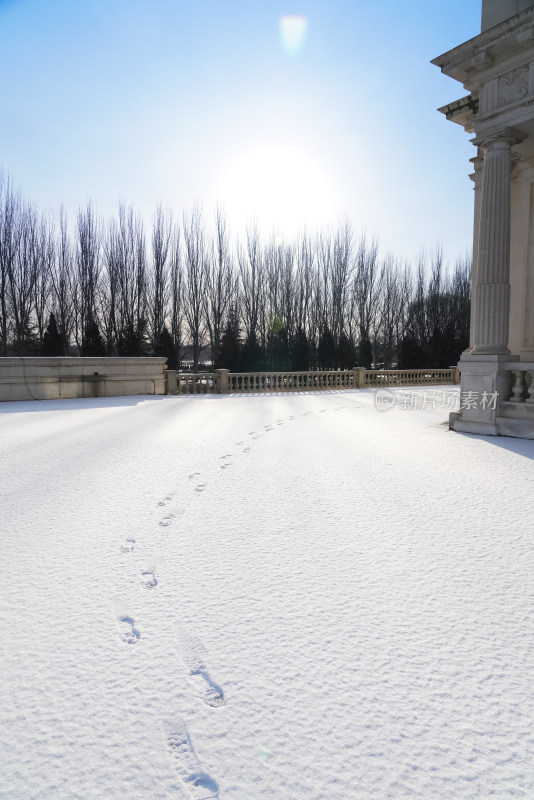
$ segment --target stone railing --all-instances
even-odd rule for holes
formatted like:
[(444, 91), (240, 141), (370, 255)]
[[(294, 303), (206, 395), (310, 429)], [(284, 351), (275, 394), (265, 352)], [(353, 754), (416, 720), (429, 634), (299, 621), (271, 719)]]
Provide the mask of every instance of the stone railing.
[(318, 372), (270, 372), (248, 373), (228, 373), (227, 388), (228, 393), (253, 392), (276, 392), (330, 390), (335, 389), (358, 388), (359, 375), (354, 371), (337, 372), (331, 371)]
[(231, 373), (227, 370), (217, 370), (212, 373), (179, 373), (171, 370), (167, 370), (168, 394), (245, 393), (288, 392), (350, 389), (371, 387), (455, 384), (460, 383), (460, 375), (458, 369), (399, 370), (367, 370), (363, 368), (349, 371), (269, 372), (251, 372)]
[(525, 362), (511, 362), (506, 364), (506, 370), (509, 380), (508, 382), (509, 388), (504, 397), (504, 402), (508, 402), (518, 404), (534, 404), (534, 364)]
[(509, 361), (505, 363), (498, 377), (497, 395), (495, 424), (497, 433), (501, 435), (534, 439), (534, 362)]
[[(221, 379), (219, 373), (176, 373), (176, 392), (170, 392), (168, 393), (187, 394), (197, 394), (220, 393), (220, 383)], [(172, 372), (167, 370), (167, 375), (168, 381), (172, 380)]]
[(431, 385), (456, 384), (460, 382), (459, 371), (455, 368), (446, 368), (448, 369), (408, 370), (364, 370), (365, 374), (365, 386), (393, 386), (416, 385)]

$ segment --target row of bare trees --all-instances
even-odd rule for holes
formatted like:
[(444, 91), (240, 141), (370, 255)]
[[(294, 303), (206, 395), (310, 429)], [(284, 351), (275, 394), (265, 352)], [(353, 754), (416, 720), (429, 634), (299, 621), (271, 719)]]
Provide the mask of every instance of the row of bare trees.
[(340, 225), (336, 231), (302, 234), (295, 242), (282, 242), (274, 236), (265, 241), (253, 225), (242, 239), (232, 240), (224, 213), (220, 208), (209, 222), (198, 207), (178, 220), (158, 207), (149, 232), (131, 207), (120, 205), (116, 217), (102, 221), (91, 204), (80, 210), (71, 226), (63, 209), (56, 218), (41, 214), (15, 191), (10, 180), (0, 176), (0, 350), (2, 355), (70, 354), (135, 356), (149, 353), (167, 356), (171, 367), (186, 356), (196, 371), (202, 358), (231, 369), (268, 369), (351, 368), (357, 365), (449, 366), (467, 344), (469, 321), (469, 258), (459, 261), (452, 271), (445, 269), (439, 249), (430, 260), (422, 256), (415, 269), (391, 255), (380, 256), (376, 241), (355, 237), (349, 224)]

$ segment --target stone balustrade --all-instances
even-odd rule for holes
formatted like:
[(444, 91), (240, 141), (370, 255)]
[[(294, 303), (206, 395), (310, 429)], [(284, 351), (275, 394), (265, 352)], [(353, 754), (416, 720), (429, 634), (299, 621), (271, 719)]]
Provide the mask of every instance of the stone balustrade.
[[(217, 371), (213, 373), (176, 373), (176, 392), (169, 391), (169, 393), (184, 394), (203, 394), (220, 393), (221, 379)], [(168, 381), (171, 376), (171, 371), (169, 371)]]
[(287, 392), (353, 389), (371, 387), (450, 384), (459, 383), (459, 371), (455, 368), (439, 370), (368, 370), (362, 368), (348, 371), (246, 372), (234, 373), (222, 369), (209, 373), (184, 373), (165, 369), (165, 358), (90, 358), (86, 357), (14, 358), (0, 358), (0, 401), (134, 395), (139, 394), (221, 394)]
[(228, 378), (228, 393), (251, 392), (271, 392), (310, 391), (349, 388), (358, 388), (358, 374), (353, 371), (338, 372), (334, 371), (316, 372), (268, 372), (246, 373), (229, 373)]
[(507, 362), (505, 372), (508, 379), (506, 383), (506, 390), (503, 400), (503, 406), (508, 407), (502, 409), (512, 413), (517, 409), (510, 407), (524, 404), (534, 406), (534, 363), (526, 362)]
[(496, 426), (498, 434), (523, 438), (534, 438), (534, 362), (508, 361), (502, 368), (500, 384), (501, 389), (496, 405)]
[(259, 372), (247, 372), (231, 373), (226, 370), (217, 370), (212, 373), (178, 373), (169, 370), (167, 374), (169, 394), (244, 393), (292, 392), (351, 389), (371, 387), (457, 384), (460, 380), (459, 369), (393, 370), (368, 370), (361, 368), (356, 370), (344, 371)]
[(446, 368), (448, 369), (384, 370), (364, 370), (365, 374), (365, 386), (371, 387), (378, 386), (432, 385), (455, 384), (460, 382), (459, 370), (455, 368)]

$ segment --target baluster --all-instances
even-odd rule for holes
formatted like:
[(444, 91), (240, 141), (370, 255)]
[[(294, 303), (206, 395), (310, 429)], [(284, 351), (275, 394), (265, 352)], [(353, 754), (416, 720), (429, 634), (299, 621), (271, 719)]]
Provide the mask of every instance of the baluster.
[(524, 402), (523, 393), (523, 378), (521, 370), (512, 370), (515, 377), (515, 381), (512, 390), (512, 395), (511, 400), (514, 402)]
[(531, 404), (534, 403), (534, 370), (530, 370), (525, 374), (529, 376), (530, 382), (528, 386), (528, 396), (526, 402)]

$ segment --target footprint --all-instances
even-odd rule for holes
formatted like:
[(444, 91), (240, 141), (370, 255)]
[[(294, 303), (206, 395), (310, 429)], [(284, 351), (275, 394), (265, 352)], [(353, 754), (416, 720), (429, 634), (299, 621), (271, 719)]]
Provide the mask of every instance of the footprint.
[(230, 465), (231, 467), (231, 463), (226, 463), (222, 465), (220, 465), (220, 469), (225, 470), (223, 469), (227, 469)]
[(133, 551), (134, 549), (135, 543), (135, 539), (133, 538), (129, 538), (125, 540), (125, 542), (121, 545), (120, 549), (122, 553), (128, 553)]
[(210, 679), (209, 675), (204, 669), (200, 669), (190, 673), (190, 682), (194, 685), (202, 700), (208, 705), (212, 707), (218, 707), (224, 705), (224, 694), (222, 689)]
[(141, 635), (139, 631), (135, 626), (135, 622), (134, 618), (127, 616), (123, 616), (119, 618), (119, 628), (122, 641), (128, 644), (135, 644), (139, 640)]
[(252, 436), (257, 432), (253, 431), (248, 433), (250, 434), (248, 435)]
[(219, 457), (222, 459), (227, 459), (232, 457), (232, 454), (226, 454)]
[(244, 441), (239, 441), (234, 444), (237, 446), (242, 446), (244, 443)]
[(158, 502), (158, 506), (162, 507), (168, 505), (168, 503), (172, 501), (172, 496), (170, 495), (168, 496), (167, 496), (162, 500)]
[(203, 702), (212, 707), (218, 707), (224, 705), (224, 693), (221, 687), (211, 679), (206, 667), (206, 651), (202, 643), (185, 632), (181, 633), (179, 645), (179, 655), (189, 674), (189, 679), (194, 686)]
[(321, 413), (325, 413), (326, 409), (322, 409), (318, 412)]
[(272, 425), (266, 425), (265, 427), (264, 425), (264, 430), (269, 431), (270, 431), (274, 428), (273, 427)]
[(307, 416), (313, 413), (312, 411), (308, 411), (304, 413), (303, 416)]
[(150, 590), (157, 586), (158, 582), (155, 576), (155, 570), (151, 569), (152, 570), (146, 570), (141, 572), (141, 580), (143, 587)]
[(200, 472), (197, 472), (193, 473), (188, 476), (190, 480), (194, 479), (196, 477), (200, 476)]
[(258, 434), (252, 437), (254, 440), (258, 440), (258, 439), (262, 438), (263, 434)]
[(162, 527), (166, 527), (170, 526), (175, 518), (175, 515), (172, 513), (168, 513), (158, 524)]
[(198, 493), (203, 493), (206, 487), (206, 484), (200, 484), (195, 487), (195, 491)]
[(216, 800), (219, 796), (219, 788), (217, 783), (205, 772), (201, 768), (185, 724), (180, 719), (174, 726), (168, 737), (168, 743), (178, 771), (181, 778), (194, 800)]
[(245, 447), (242, 452), (245, 453), (249, 453), (250, 451), (250, 447)]
[(295, 419), (294, 415), (290, 415), (292, 416), (289, 416), (289, 420), (291, 420)]
[(283, 419), (278, 419), (280, 420), (276, 420), (277, 424), (279, 424), (283, 423)]

